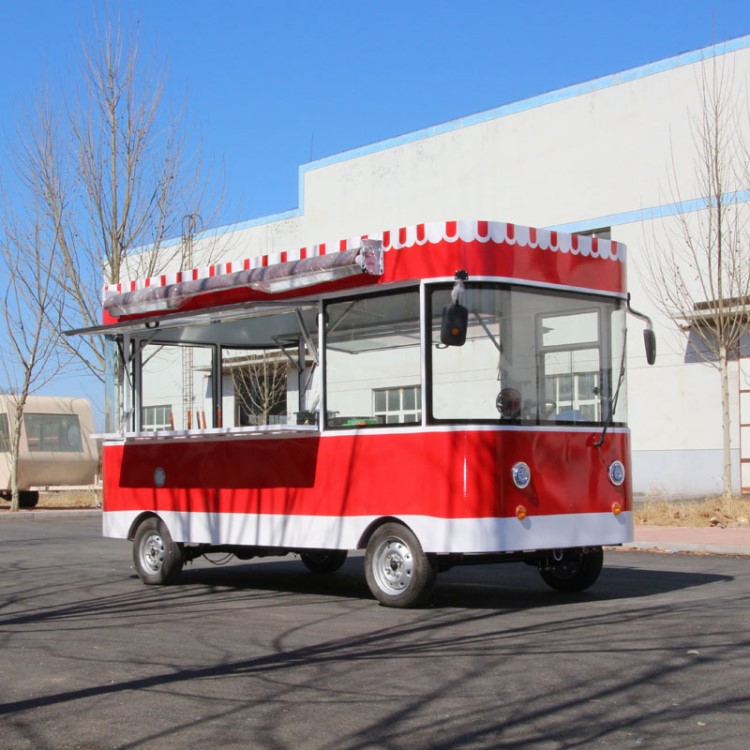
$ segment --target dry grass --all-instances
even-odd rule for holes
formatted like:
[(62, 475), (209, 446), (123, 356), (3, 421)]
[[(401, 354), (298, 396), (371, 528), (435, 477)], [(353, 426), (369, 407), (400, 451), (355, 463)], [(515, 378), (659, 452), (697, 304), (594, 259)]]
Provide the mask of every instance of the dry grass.
[[(101, 507), (101, 491), (89, 488), (82, 489), (71, 489), (48, 491), (40, 491), (37, 509), (85, 509)], [(0, 499), (0, 508), (10, 508), (10, 502)]]
[(37, 507), (42, 508), (92, 508), (101, 507), (101, 490), (88, 488), (77, 490), (60, 490), (56, 491), (40, 492), (39, 501)]
[(750, 499), (737, 497), (726, 499), (719, 497), (700, 500), (669, 501), (659, 500), (647, 500), (637, 506), (634, 515), (635, 523), (663, 526), (702, 527), (744, 527), (750, 525)]

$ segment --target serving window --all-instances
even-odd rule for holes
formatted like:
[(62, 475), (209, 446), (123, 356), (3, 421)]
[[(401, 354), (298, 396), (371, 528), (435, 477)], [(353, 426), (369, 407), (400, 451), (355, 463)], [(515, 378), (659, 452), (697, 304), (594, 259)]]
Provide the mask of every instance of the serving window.
[(383, 425), (406, 425), (421, 421), (421, 363), (419, 290), (411, 290), (335, 301), (325, 305), (326, 328), (325, 341), (327, 427), (344, 428)]

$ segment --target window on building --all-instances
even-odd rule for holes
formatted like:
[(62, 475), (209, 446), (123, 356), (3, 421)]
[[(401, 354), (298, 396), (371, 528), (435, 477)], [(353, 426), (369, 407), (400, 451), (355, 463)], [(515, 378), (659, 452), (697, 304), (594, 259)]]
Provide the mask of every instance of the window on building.
[(373, 413), (378, 420), (387, 424), (396, 424), (417, 423), (421, 422), (421, 386), (409, 386), (397, 388), (378, 389), (373, 391), (373, 398), (374, 404)]
[(168, 404), (163, 404), (143, 407), (142, 414), (142, 429), (146, 431), (170, 430), (174, 429), (173, 424), (173, 419), (172, 406)]
[(78, 415), (29, 413), (24, 415), (24, 424), (29, 452), (82, 452), (82, 443)]
[(611, 227), (602, 227), (594, 229), (589, 230), (574, 232), (577, 234), (584, 236), (588, 236), (593, 237), (599, 239), (611, 240)]

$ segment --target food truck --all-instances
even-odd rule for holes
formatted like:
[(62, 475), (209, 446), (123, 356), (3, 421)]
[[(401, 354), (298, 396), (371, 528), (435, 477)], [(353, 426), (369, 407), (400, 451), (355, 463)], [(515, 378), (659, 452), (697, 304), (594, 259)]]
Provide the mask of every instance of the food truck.
[(624, 246), (614, 241), (489, 221), (448, 221), (421, 225), (104, 287), (103, 325), (85, 332), (105, 335), (113, 350), (110, 429), (103, 437), (103, 531), (106, 536), (133, 540), (134, 564), (144, 584), (173, 583), (187, 562), (212, 551), (232, 553), (240, 559), (293, 553), (314, 573), (334, 573), (353, 550), (364, 550), (365, 577), (373, 595), (384, 605), (403, 608), (427, 603), (438, 573), (459, 564), (522, 561), (537, 566), (544, 582), (561, 591), (581, 591), (595, 582), (603, 565), (602, 547), (632, 540), (632, 496), (626, 390), (626, 316), (638, 315), (650, 363), (656, 351), (650, 321), (629, 307)]

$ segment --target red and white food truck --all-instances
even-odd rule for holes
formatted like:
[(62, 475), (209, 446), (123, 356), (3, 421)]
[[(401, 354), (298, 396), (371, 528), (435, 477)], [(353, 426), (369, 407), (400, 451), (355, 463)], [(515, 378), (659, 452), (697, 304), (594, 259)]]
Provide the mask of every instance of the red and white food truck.
[[(633, 539), (629, 436), (626, 418), (626, 314), (629, 310), (624, 246), (614, 241), (487, 221), (453, 221), (413, 226), (366, 237), (105, 287), (103, 325), (93, 330), (112, 341), (111, 429), (103, 438), (103, 534), (133, 540), (134, 565), (145, 584), (174, 582), (186, 563), (207, 552), (231, 552), (241, 559), (294, 552), (313, 573), (335, 572), (351, 550), (363, 550), (368, 587), (381, 603), (398, 608), (426, 603), (438, 572), (459, 564), (523, 561), (537, 566), (544, 580), (556, 590), (579, 591), (591, 585), (601, 572), (603, 545), (618, 545)], [(655, 350), (650, 321), (644, 319), (647, 356), (652, 362)]]

